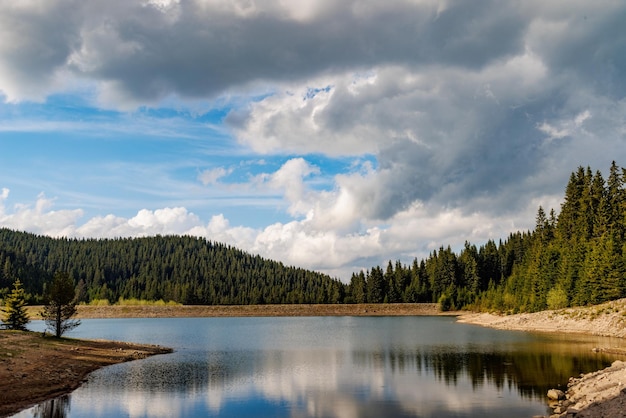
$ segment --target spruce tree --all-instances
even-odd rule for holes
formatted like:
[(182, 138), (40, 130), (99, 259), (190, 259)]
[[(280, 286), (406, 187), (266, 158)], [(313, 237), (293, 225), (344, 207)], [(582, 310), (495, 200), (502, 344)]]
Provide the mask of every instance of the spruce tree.
[(26, 304), (24, 291), (21, 283), (19, 279), (14, 282), (14, 286), (12, 291), (5, 301), (3, 324), (5, 328), (16, 330), (26, 330), (26, 326), (30, 321), (27, 313), (25, 307)]

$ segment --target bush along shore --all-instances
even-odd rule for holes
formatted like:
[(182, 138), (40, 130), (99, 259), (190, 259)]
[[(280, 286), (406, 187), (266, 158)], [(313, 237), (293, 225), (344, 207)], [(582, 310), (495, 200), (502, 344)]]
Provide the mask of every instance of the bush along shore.
[[(609, 337), (626, 338), (626, 298), (594, 306), (563, 309), (511, 315), (500, 315), (484, 313), (465, 313), (459, 316), (459, 321), (500, 329), (556, 333), (576, 333)], [(568, 383), (568, 388), (565, 392), (555, 389), (550, 390), (546, 395), (554, 412), (549, 418), (586, 418), (605, 417), (615, 418), (626, 417), (626, 362), (617, 359), (609, 368), (590, 373), (571, 377)], [(624, 357), (626, 353), (623, 345), (619, 347), (595, 347), (593, 351), (609, 353)]]

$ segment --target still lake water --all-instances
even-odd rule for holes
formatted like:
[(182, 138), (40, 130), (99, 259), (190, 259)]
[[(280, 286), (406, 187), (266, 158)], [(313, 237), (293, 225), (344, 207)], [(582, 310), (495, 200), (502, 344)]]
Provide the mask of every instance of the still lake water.
[[(549, 413), (545, 396), (549, 388), (566, 386), (569, 376), (604, 368), (617, 357), (593, 353), (594, 346), (624, 346), (623, 340), (582, 337), (552, 337), (548, 335), (496, 330), (459, 323), (452, 317), (290, 317), (286, 318), (220, 318), (88, 319), (70, 333), (68, 337), (118, 340), (162, 345), (174, 348), (174, 353), (107, 367), (91, 374), (87, 382), (70, 395), (38, 405), (14, 417), (298, 417), (376, 418), (381, 417), (527, 417)], [(42, 321), (34, 321), (29, 328), (43, 331)]]

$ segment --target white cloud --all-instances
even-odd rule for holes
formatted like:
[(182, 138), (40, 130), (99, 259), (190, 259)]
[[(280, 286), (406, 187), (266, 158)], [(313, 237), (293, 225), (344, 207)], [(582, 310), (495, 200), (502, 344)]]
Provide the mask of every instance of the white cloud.
[(72, 235), (77, 222), (83, 215), (83, 209), (53, 211), (52, 208), (54, 203), (53, 199), (46, 198), (44, 194), (39, 195), (34, 205), (22, 204), (16, 204), (13, 211), (8, 211), (5, 206), (5, 202), (9, 195), (9, 190), (3, 187), (0, 199), (0, 225), (7, 228), (18, 230), (27, 230), (34, 233), (50, 235), (56, 237)]
[(552, 125), (545, 121), (537, 126), (538, 130), (544, 133), (548, 136), (548, 140), (560, 139), (572, 136), (583, 129), (582, 126), (585, 121), (591, 117), (591, 114), (589, 110), (585, 110), (574, 117), (573, 120), (558, 121), (558, 127)]
[(204, 170), (198, 174), (198, 179), (204, 186), (217, 184), (220, 179), (228, 175), (232, 172), (232, 169), (226, 169), (222, 167), (216, 167), (218, 168)]

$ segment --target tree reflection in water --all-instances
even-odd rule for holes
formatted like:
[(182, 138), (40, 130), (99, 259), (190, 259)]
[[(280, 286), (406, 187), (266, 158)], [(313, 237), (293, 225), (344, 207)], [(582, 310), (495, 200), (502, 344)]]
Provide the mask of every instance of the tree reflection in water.
[(70, 411), (71, 400), (71, 396), (68, 394), (41, 403), (34, 408), (33, 414), (33, 418), (66, 418)]

